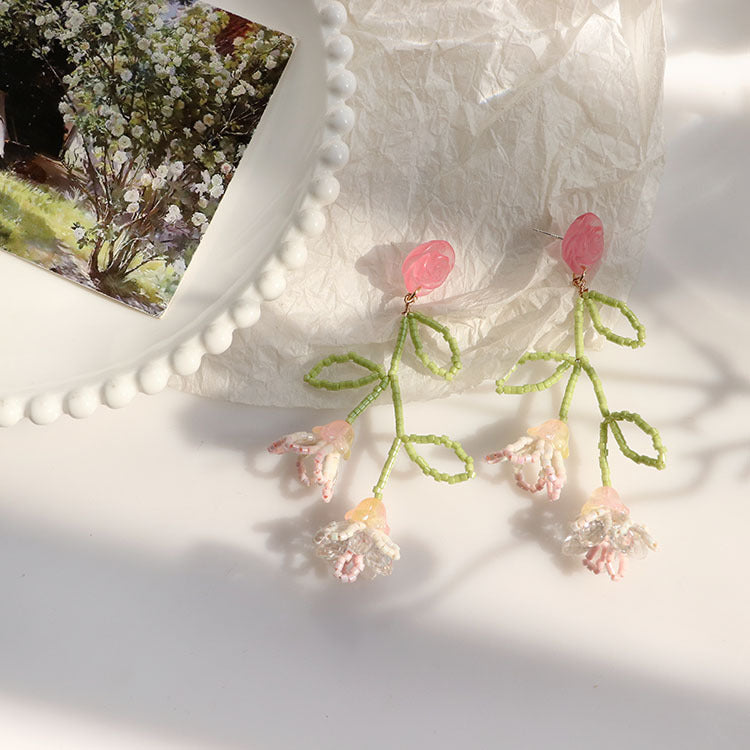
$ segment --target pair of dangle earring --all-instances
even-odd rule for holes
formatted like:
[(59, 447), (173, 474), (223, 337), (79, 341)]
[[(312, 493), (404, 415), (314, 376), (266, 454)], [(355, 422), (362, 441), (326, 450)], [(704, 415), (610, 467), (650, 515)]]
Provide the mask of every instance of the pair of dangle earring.
[[(318, 531), (313, 540), (319, 555), (330, 563), (334, 576), (344, 582), (390, 574), (394, 562), (400, 558), (400, 549), (391, 539), (382, 497), (394, 464), (402, 448), (410, 460), (434, 480), (453, 484), (474, 478), (474, 462), (457, 440), (444, 436), (407, 433), (398, 375), (404, 349), (410, 343), (418, 359), (429, 372), (450, 382), (461, 368), (460, 352), (447, 327), (411, 308), (420, 298), (442, 285), (455, 265), (455, 251), (446, 241), (431, 241), (413, 249), (401, 266), (407, 293), (389, 370), (354, 352), (330, 355), (315, 365), (303, 379), (313, 387), (333, 391), (374, 387), (344, 419), (283, 437), (268, 448), (271, 453), (296, 453), (298, 477), (304, 485), (320, 485), (324, 502), (331, 501), (342, 458), (348, 459), (354, 439), (354, 421), (388, 389), (394, 406), (395, 436), (371, 496), (345, 514), (344, 521), (334, 521)], [(628, 411), (610, 412), (600, 379), (584, 352), (584, 321), (587, 313), (595, 329), (612, 343), (635, 348), (645, 344), (644, 328), (625, 303), (586, 288), (586, 272), (596, 265), (604, 252), (602, 223), (594, 214), (585, 214), (574, 221), (563, 239), (563, 258), (574, 273), (573, 283), (578, 293), (574, 311), (575, 356), (559, 352), (528, 352), (497, 384), (498, 394), (519, 394), (547, 389), (570, 373), (558, 417), (528, 430), (528, 434), (486, 459), (489, 463), (510, 462), (518, 486), (533, 493), (546, 491), (551, 502), (558, 499), (566, 481), (564, 459), (568, 457), (568, 415), (578, 380), (583, 372), (592, 383), (602, 417), (599, 444), (599, 458), (603, 486), (594, 491), (581, 510), (562, 546), (567, 554), (583, 555), (583, 564), (596, 574), (606, 570), (614, 581), (622, 577), (628, 557), (641, 556), (656, 545), (644, 527), (631, 522), (629, 511), (611, 485), (607, 445), (610, 432), (624, 455), (636, 462), (663, 469), (665, 450), (657, 431), (639, 415)], [(519, 386), (506, 385), (513, 371), (526, 363), (540, 360), (557, 362), (557, 369), (542, 382)], [(419, 453), (419, 445), (446, 446), (464, 465), (464, 472), (449, 474), (434, 469)], [(630, 449), (619, 425), (629, 421), (650, 436), (657, 456), (644, 456)], [(622, 337), (604, 326), (599, 315), (599, 305), (617, 307), (634, 329), (635, 338)], [(445, 368), (437, 363), (425, 351), (421, 333), (426, 327), (441, 336), (450, 348), (450, 361)], [(334, 381), (322, 377), (323, 371), (341, 364), (361, 368), (361, 378)]]

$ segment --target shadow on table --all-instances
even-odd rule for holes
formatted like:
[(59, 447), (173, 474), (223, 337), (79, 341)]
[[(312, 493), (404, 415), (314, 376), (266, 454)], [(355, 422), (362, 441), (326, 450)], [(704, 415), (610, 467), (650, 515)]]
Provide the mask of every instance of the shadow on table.
[[(677, 340), (687, 347), (692, 367), (678, 375), (662, 375), (654, 369), (640, 373), (602, 372), (603, 377), (631, 386), (661, 389), (671, 412), (658, 424), (665, 434), (695, 435), (693, 446), (680, 454), (670, 451), (667, 458), (671, 467), (679, 462), (684, 480), (659, 495), (674, 498), (711, 483), (724, 460), (739, 458), (738, 480), (750, 477), (750, 459), (742, 461), (742, 456), (750, 456), (750, 440), (729, 437), (712, 426), (716, 414), (726, 414), (729, 428), (739, 415), (747, 413), (750, 396), (750, 379), (743, 341), (750, 333), (747, 319), (733, 320), (727, 311), (747, 301), (747, 280), (750, 276), (750, 255), (738, 249), (746, 246), (745, 205), (750, 189), (750, 175), (740, 155), (746, 152), (749, 109), (741, 111), (700, 111), (671, 139), (666, 170), (649, 239), (648, 273), (643, 272), (634, 290), (632, 305), (654, 336), (648, 337), (652, 348), (655, 340)], [(684, 301), (680, 310), (669, 306), (671, 291), (679, 287)], [(701, 16), (681, 13), (682, 17), (698, 24)], [(723, 329), (718, 331), (705, 325), (706, 318)], [(724, 29), (731, 33), (733, 26), (724, 19)], [(742, 4), (744, 15), (750, 14), (750, 5)]]
[[(300, 423), (299, 410), (236, 407), (209, 402), (184, 415), (183, 428), (189, 439), (197, 443), (209, 436), (213, 443), (244, 454), (248, 471), (255, 477), (269, 482), (270, 491), (282, 498), (299, 501), (301, 509), (290, 517), (285, 512), (278, 519), (255, 525), (254, 530), (267, 537), (267, 548), (278, 556), (285, 571), (293, 575), (330, 575), (324, 563), (315, 559), (312, 538), (317, 530), (332, 520), (339, 520), (349, 506), (342, 507), (340, 498), (363, 498), (369, 487), (362, 484), (361, 464), (379, 466), (384, 460), (392, 439), (392, 433), (374, 431), (368, 414), (358, 420), (355, 447), (349, 460), (343, 463), (332, 504), (321, 503), (319, 486), (306, 487), (298, 481), (295, 467), (296, 455), (267, 456), (267, 445), (281, 435), (328, 422), (341, 416), (337, 411), (306, 410), (306, 421)], [(452, 588), (467, 575), (475, 575), (500, 555), (521, 544), (534, 542), (544, 550), (558, 569), (567, 574), (580, 570), (580, 559), (565, 557), (560, 546), (570, 524), (588, 493), (576, 481), (576, 473), (572, 472), (564, 498), (555, 503), (549, 503), (544, 496), (532, 496), (516, 487), (509, 465), (489, 466), (482, 457), (497, 440), (504, 445), (516, 435), (524, 434), (529, 424), (528, 400), (509, 398), (503, 408), (493, 388), (485, 388), (488, 406), (497, 406), (498, 419), (461, 440), (464, 447), (474, 458), (479, 481), (489, 481), (503, 488), (504, 494), (522, 499), (523, 507), (510, 518), (516, 542), (512, 545), (499, 544), (478, 553), (475, 560), (453, 576)], [(408, 545), (410, 561), (421, 583), (430, 579), (429, 555), (423, 548), (420, 554), (421, 564), (415, 565), (417, 545), (413, 541)], [(404, 455), (391, 471), (391, 484), (419, 474), (418, 470)], [(486, 411), (465, 414), (468, 425), (486, 418)], [(402, 532), (393, 536), (402, 547), (406, 543)], [(424, 477), (424, 488), (427, 492), (433, 480)], [(278, 425), (276, 434), (269, 436), (270, 424)], [(551, 391), (547, 396), (551, 404), (555, 397)], [(254, 418), (248, 420), (246, 412), (252, 412)], [(439, 593), (433, 592), (429, 598), (436, 599)], [(571, 447), (577, 448), (574, 436)]]
[(408, 601), (412, 581), (396, 576), (385, 586), (304, 586), (241, 549), (205, 545), (186, 557), (156, 558), (147, 550), (121, 547), (4, 517), (0, 529), (0, 572), (4, 603), (0, 629), (0, 690), (13, 696), (110, 723), (114, 738), (119, 729), (144, 729), (157, 738), (213, 748), (329, 748), (332, 742), (373, 749), (389, 743), (395, 747), (495, 747), (499, 737), (507, 747), (582, 747), (608, 736), (608, 748), (655, 747), (681, 742), (687, 747), (709, 747), (721, 736), (724, 747), (740, 746), (750, 728), (746, 705), (728, 697), (590, 660), (583, 651), (576, 659), (512, 641), (499, 634), (475, 642), (443, 625), (436, 627), (421, 601), (392, 609), (392, 600)]

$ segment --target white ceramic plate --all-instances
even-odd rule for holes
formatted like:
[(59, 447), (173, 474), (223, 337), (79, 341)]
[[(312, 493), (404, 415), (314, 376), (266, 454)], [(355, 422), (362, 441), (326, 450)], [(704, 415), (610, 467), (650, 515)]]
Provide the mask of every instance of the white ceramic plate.
[(348, 148), (341, 139), (353, 126), (353, 112), (344, 102), (355, 90), (356, 81), (345, 67), (352, 55), (352, 42), (339, 32), (347, 17), (343, 4), (329, 0), (224, 0), (216, 5), (294, 36), (298, 42), (294, 55), (228, 191), (166, 314), (159, 321), (133, 311), (2, 252), (0, 256), (0, 337), (3, 359), (0, 369), (0, 426), (11, 426), (26, 416), (39, 425), (50, 423), (64, 413), (79, 418), (88, 416), (102, 403), (115, 408), (125, 406), (139, 391), (151, 394), (163, 389), (172, 373), (186, 375), (197, 371), (204, 352), (219, 353), (229, 348), (234, 329), (251, 326), (260, 316), (259, 303), (279, 296), (285, 287), (285, 269), (301, 266), (306, 258), (305, 238), (322, 233), (326, 223), (321, 208), (337, 199), (339, 186), (332, 173), (348, 162)]

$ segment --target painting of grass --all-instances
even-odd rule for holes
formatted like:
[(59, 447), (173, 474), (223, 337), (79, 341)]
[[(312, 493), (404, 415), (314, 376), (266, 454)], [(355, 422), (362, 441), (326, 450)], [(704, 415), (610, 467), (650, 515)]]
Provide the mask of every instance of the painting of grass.
[[(33, 184), (8, 172), (0, 171), (0, 248), (26, 260), (72, 279), (91, 288), (95, 288), (87, 276), (88, 253), (78, 246), (73, 227), (77, 225), (88, 229), (95, 226), (94, 218), (86, 212), (84, 204), (66, 197), (52, 187)], [(154, 262), (137, 270), (131, 282), (126, 281), (118, 287), (113, 287), (116, 296), (127, 296), (134, 304), (135, 298), (140, 297), (144, 309), (157, 308), (161, 299), (161, 290), (178, 285), (180, 277), (162, 263)]]
[(43, 185), (36, 186), (8, 172), (0, 172), (0, 247), (20, 257), (45, 265), (44, 259), (61, 251), (86, 259), (86, 253), (78, 250), (73, 228), (75, 223), (91, 228), (94, 224), (93, 218), (73, 201), (65, 197), (54, 189)]

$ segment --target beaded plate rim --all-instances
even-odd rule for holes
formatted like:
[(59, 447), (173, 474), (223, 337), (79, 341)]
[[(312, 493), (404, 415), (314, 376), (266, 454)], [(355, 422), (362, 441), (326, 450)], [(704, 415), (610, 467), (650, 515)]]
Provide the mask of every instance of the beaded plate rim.
[(139, 393), (153, 395), (165, 390), (172, 375), (187, 376), (197, 371), (205, 354), (221, 354), (230, 347), (235, 331), (253, 326), (260, 318), (262, 302), (277, 299), (285, 291), (288, 271), (303, 267), (307, 259), (307, 241), (320, 235), (326, 227), (327, 219), (323, 209), (337, 200), (341, 188), (334, 174), (349, 162), (349, 150), (344, 138), (354, 126), (354, 111), (345, 103), (356, 91), (356, 78), (347, 66), (354, 53), (352, 39), (340, 32), (348, 17), (345, 6), (337, 0), (312, 0), (320, 16), (326, 60), (327, 110), (324, 132), (316, 166), (312, 172), (304, 198), (296, 214), (290, 216), (281, 240), (253, 281), (198, 333), (192, 331), (155, 357), (147, 359), (135, 369), (64, 392), (45, 392), (17, 397), (12, 396), (0, 399), (0, 427), (10, 427), (26, 418), (38, 425), (51, 424), (64, 414), (79, 419), (91, 416), (102, 404), (115, 409), (128, 405)]

